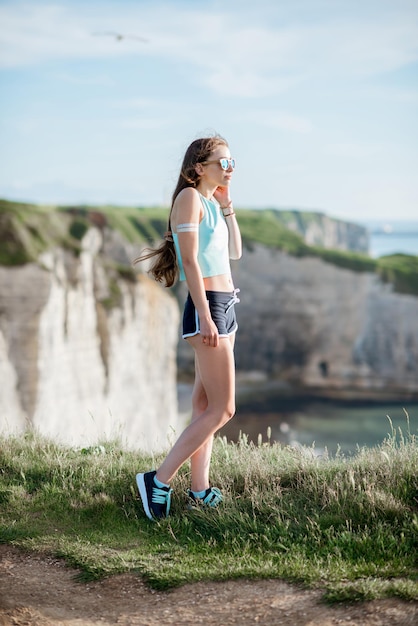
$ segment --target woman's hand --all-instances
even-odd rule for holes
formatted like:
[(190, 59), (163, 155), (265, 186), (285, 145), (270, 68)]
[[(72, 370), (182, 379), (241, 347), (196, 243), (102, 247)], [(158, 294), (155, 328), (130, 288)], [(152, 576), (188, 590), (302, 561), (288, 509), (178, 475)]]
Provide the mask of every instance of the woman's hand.
[(230, 196), (229, 191), (229, 187), (225, 186), (218, 186), (213, 194), (214, 197), (220, 205), (222, 207), (226, 207), (232, 202)]
[(216, 326), (211, 317), (200, 318), (200, 334), (202, 339), (202, 343), (209, 347), (217, 347), (219, 343), (219, 332)]

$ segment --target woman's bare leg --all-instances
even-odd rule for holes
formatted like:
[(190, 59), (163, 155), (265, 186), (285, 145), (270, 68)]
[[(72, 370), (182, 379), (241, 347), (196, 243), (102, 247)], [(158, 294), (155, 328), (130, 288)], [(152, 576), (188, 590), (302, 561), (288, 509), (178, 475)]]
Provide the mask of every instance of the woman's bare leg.
[[(212, 451), (213, 441), (213, 435), (190, 457), (191, 465), (191, 490), (198, 492), (205, 490), (209, 487), (209, 475), (210, 459)], [(192, 396), (192, 415), (191, 422), (195, 421), (203, 413), (208, 409), (208, 399), (201, 378), (197, 358), (195, 358), (195, 381)]]
[[(209, 478), (210, 465), (214, 438), (213, 435), (191, 456), (191, 490), (198, 492), (208, 489), (210, 483)], [(192, 422), (200, 416), (207, 408), (208, 402), (206, 394), (200, 375), (198, 362), (196, 357), (195, 362), (195, 381), (192, 396)], [(235, 338), (235, 333), (229, 337), (232, 348), (234, 348)]]
[[(235, 413), (235, 368), (233, 351), (231, 341), (222, 338), (216, 348), (203, 345), (200, 335), (188, 339), (194, 349), (201, 383), (207, 398), (207, 407), (201, 414), (197, 415), (181, 435), (158, 470), (157, 477), (161, 482), (169, 484), (176, 473), (183, 463), (195, 454), (207, 441), (211, 446), (211, 441), (215, 432), (225, 424)], [(198, 483), (205, 475), (205, 467), (209, 461), (203, 452), (198, 467)]]

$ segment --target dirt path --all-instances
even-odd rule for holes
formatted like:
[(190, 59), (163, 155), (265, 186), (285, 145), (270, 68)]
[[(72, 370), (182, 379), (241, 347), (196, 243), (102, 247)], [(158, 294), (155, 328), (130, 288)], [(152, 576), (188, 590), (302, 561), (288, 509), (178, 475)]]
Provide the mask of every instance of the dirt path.
[(76, 571), (67, 567), (63, 561), (43, 555), (25, 553), (6, 545), (0, 545), (0, 626), (77, 626), (116, 625), (125, 626), (200, 625), (227, 626), (234, 625), (333, 626), (337, 624), (356, 626), (415, 626), (418, 618), (418, 604), (391, 600), (378, 601), (350, 606), (328, 607), (320, 603), (321, 592), (317, 591), (305, 591), (276, 580), (254, 581), (234, 581), (222, 583), (201, 583), (186, 585), (173, 591), (163, 593), (149, 590), (136, 576), (125, 574), (88, 584), (75, 582)]

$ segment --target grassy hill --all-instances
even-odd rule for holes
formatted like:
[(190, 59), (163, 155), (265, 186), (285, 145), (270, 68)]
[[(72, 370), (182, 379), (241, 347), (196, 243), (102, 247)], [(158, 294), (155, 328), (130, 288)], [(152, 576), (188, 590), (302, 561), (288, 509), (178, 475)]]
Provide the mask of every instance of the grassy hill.
[[(48, 207), (0, 200), (0, 265), (13, 266), (36, 261), (41, 252), (56, 245), (71, 249), (76, 253), (79, 249), (79, 242), (89, 226), (108, 227), (119, 231), (128, 242), (140, 244), (158, 241), (167, 227), (168, 209), (160, 207), (74, 206)], [(375, 272), (385, 281), (392, 284), (397, 292), (418, 295), (418, 257), (399, 254), (373, 259), (363, 254), (329, 249), (307, 245), (299, 235), (285, 227), (285, 220), (278, 219), (276, 209), (259, 210), (238, 210), (237, 213), (245, 248), (250, 251), (256, 243), (282, 250), (297, 257), (317, 257), (328, 263), (357, 272)], [(301, 219), (311, 220), (311, 213), (303, 212)]]
[(169, 518), (153, 523), (143, 514), (135, 487), (135, 473), (157, 466), (161, 459), (122, 450), (116, 442), (80, 449), (66, 448), (30, 434), (15, 438), (0, 438), (0, 542), (63, 557), (68, 563), (81, 569), (82, 579), (87, 580), (127, 571), (135, 572), (156, 589), (168, 589), (187, 582), (244, 578), (277, 578), (323, 589), (328, 601), (339, 602), (392, 596), (418, 600), (417, 567), (417, 476), (418, 450), (415, 437), (394, 432), (381, 445), (373, 449), (363, 449), (352, 458), (316, 456), (312, 448), (297, 449), (260, 441), (254, 446), (243, 436), (236, 445), (218, 437), (215, 442), (211, 480), (222, 488), (226, 500), (215, 510), (188, 509), (186, 492), (190, 479), (188, 467), (183, 467), (173, 483), (174, 493)]

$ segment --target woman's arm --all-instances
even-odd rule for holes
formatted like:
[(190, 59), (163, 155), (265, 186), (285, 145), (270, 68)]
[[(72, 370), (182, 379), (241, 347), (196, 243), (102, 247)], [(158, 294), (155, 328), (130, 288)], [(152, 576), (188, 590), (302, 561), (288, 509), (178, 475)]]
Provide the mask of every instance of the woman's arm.
[[(201, 337), (210, 346), (217, 346), (219, 341), (219, 332), (211, 316), (208, 302), (206, 296), (204, 282), (198, 262), (198, 253), (199, 237), (198, 228), (201, 218), (202, 205), (198, 193), (191, 188), (186, 188), (177, 197), (173, 207), (172, 218), (172, 228), (177, 234), (187, 285), (199, 317)], [(181, 232), (180, 224), (189, 224), (194, 225), (186, 232)], [(193, 226), (197, 227), (193, 231)]]
[(233, 207), (233, 204), (229, 194), (229, 187), (221, 186), (215, 190), (214, 195), (215, 198), (219, 204), (224, 216), (228, 228), (229, 238), (229, 255), (232, 260), (237, 260), (241, 258), (242, 254), (242, 241), (240, 232)]
[(241, 258), (242, 254), (242, 242), (241, 235), (239, 227), (233, 207), (231, 200), (227, 208), (223, 209), (222, 210), (228, 228), (229, 238), (229, 255), (231, 260), (237, 260)]

